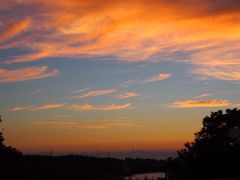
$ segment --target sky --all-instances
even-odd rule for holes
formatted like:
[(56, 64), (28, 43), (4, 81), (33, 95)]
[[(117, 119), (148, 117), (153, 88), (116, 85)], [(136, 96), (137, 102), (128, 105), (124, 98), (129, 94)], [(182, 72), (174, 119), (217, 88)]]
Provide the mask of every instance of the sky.
[(0, 113), (3, 118), (4, 137), (7, 145), (11, 145), (24, 152), (36, 152), (52, 150), (58, 152), (72, 151), (76, 152), (87, 151), (174, 150), (182, 148), (185, 142), (193, 140), (195, 132), (201, 129), (202, 118), (215, 110), (240, 107), (240, 0), (220, 0), (216, 1), (202, 0), (91, 0), (0, 0)]

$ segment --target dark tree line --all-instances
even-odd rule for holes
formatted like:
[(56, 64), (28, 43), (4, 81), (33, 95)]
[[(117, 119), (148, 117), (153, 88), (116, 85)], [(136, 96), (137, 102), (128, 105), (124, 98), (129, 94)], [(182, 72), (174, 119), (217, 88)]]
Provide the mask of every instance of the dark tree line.
[(181, 149), (178, 153), (178, 158), (170, 162), (172, 170), (175, 175), (175, 179), (182, 179), (186, 180), (189, 179), (194, 180), (201, 179), (207, 180), (207, 179), (228, 177), (229, 178), (234, 178), (238, 179), (240, 175), (240, 168), (239, 164), (240, 160), (240, 110), (236, 109), (227, 109), (225, 114), (220, 110), (216, 112), (212, 112), (210, 116), (206, 116), (202, 122), (202, 127), (199, 132), (195, 133), (195, 137), (193, 142), (185, 144), (185, 148)]

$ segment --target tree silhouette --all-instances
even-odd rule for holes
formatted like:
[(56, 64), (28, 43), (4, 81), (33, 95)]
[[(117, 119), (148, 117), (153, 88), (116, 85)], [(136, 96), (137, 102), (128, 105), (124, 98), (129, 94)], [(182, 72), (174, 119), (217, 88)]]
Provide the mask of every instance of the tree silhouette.
[(206, 116), (202, 121), (203, 127), (199, 132), (195, 133), (195, 137), (193, 142), (185, 144), (185, 148), (178, 152), (178, 159), (181, 164), (183, 168), (182, 171), (186, 173), (184, 179), (206, 179), (219, 176), (232, 176), (236, 177), (239, 176), (240, 169), (237, 165), (240, 161), (240, 110), (236, 109), (227, 109), (225, 114), (220, 110), (216, 112), (212, 112), (210, 116)]
[[(20, 156), (22, 153), (14, 148), (10, 146), (6, 146), (4, 143), (4, 139), (2, 131), (0, 131), (0, 158), (2, 159), (12, 157)], [(0, 114), (0, 123), (2, 122), (2, 118)]]
[[(3, 142), (4, 140), (2, 132), (0, 130), (0, 148), (2, 148), (4, 146)], [(0, 116), (0, 124), (2, 122), (1, 115)]]

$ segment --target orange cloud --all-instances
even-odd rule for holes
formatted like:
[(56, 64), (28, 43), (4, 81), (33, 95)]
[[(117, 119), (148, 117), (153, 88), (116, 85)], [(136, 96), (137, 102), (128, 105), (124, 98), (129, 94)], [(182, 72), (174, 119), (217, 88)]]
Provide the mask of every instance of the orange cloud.
[(101, 120), (93, 122), (81, 123), (77, 121), (52, 121), (46, 120), (48, 121), (37, 121), (33, 123), (36, 125), (54, 126), (61, 127), (70, 127), (74, 128), (91, 129), (98, 129), (115, 128), (128, 128), (143, 127), (139, 125), (138, 125), (134, 122), (130, 120)]
[(20, 56), (15, 57), (10, 60), (8, 60), (4, 63), (7, 64), (17, 63), (24, 62), (30, 62), (38, 60), (44, 58), (49, 57), (47, 56), (51, 55), (51, 51), (49, 50), (45, 49), (38, 52), (29, 54), (27, 54)]
[(65, 104), (47, 104), (45, 105), (44, 105), (37, 107), (32, 108), (33, 111), (42, 110), (46, 110), (51, 109), (60, 108), (65, 106)]
[(44, 104), (46, 105), (36, 106), (19, 106), (12, 108), (12, 111), (16, 112), (17, 111), (27, 110), (32, 111), (44, 110), (53, 109), (64, 107), (66, 104)]
[(34, 124), (39, 125), (47, 125), (62, 126), (75, 126), (79, 124), (78, 122), (74, 121), (38, 121), (34, 122)]
[(130, 120), (105, 120), (103, 121), (95, 122), (82, 125), (80, 125), (81, 128), (92, 129), (98, 129), (115, 128), (130, 128), (141, 127), (132, 121)]
[(240, 108), (240, 103), (238, 104), (233, 105), (234, 108)]
[[(117, 57), (117, 59), (130, 62), (151, 60), (156, 61), (174, 61), (194, 64), (196, 67), (196, 73), (202, 75), (207, 70), (206, 76), (224, 80), (240, 79), (237, 73), (240, 63), (240, 54), (239, 50), (240, 28), (239, 20), (240, 14), (240, 5), (238, 1), (234, 0), (223, 0), (213, 1), (203, 0), (199, 1), (185, 0), (174, 1), (160, 0), (125, 0), (103, 1), (91, 0), (87, 1), (81, 0), (63, 0), (59, 1), (49, 0), (20, 0), (1, 3), (2, 7), (0, 9), (8, 9), (10, 15), (17, 17), (14, 25), (10, 26), (6, 32), (1, 35), (3, 40), (15, 37), (21, 38), (21, 32), (28, 31), (24, 37), (28, 41), (23, 43), (15, 43), (15, 46), (28, 49), (31, 54), (25, 54), (5, 60), (9, 63), (14, 63), (34, 61), (48, 57), (72, 57), (108, 55)], [(30, 17), (31, 27), (27, 22), (21, 24), (26, 16)], [(3, 22), (8, 22), (9, 16), (2, 16)], [(179, 51), (188, 54), (185, 56), (179, 55)], [(25, 7), (29, 10), (23, 14), (22, 12)], [(3, 47), (12, 47), (4, 43)], [(211, 73), (213, 68), (216, 76)], [(127, 13), (126, 8), (130, 10)], [(230, 75), (226, 77), (225, 73)]]
[(84, 105), (77, 104), (69, 106), (69, 109), (76, 110), (86, 111), (91, 110), (107, 111), (115, 110), (126, 109), (127, 109), (131, 107), (131, 104), (130, 103), (126, 103), (128, 104), (118, 105), (113, 104), (109, 106), (95, 106), (88, 104), (82, 104)]
[(14, 82), (19, 81), (31, 80), (35, 79), (46, 78), (56, 76), (59, 74), (59, 71), (56, 69), (53, 70), (48, 72), (48, 67), (46, 66), (42, 66), (40, 67), (32, 67), (21, 69), (12, 70), (0, 69), (0, 83)]
[(13, 112), (26, 110), (31, 111), (45, 110), (66, 107), (69, 109), (73, 110), (77, 110), (86, 111), (91, 110), (108, 111), (115, 110), (126, 109), (131, 108), (131, 104), (130, 103), (119, 105), (111, 104), (113, 105), (105, 106), (94, 106), (90, 104), (78, 104), (68, 105), (65, 103), (61, 103), (63, 104), (47, 104), (39, 106), (18, 106), (11, 109)]
[[(7, 26), (9, 27), (5, 27), (6, 29), (6, 31), (4, 33), (0, 34), (0, 42), (3, 41), (9, 40), (10, 39), (18, 35), (29, 27), (30, 23), (30, 19), (28, 19), (14, 23), (10, 25)], [(4, 26), (6, 26), (5, 23)]]
[(140, 96), (140, 94), (135, 92), (127, 92), (123, 94), (121, 94), (118, 96), (116, 97), (119, 99), (126, 99), (127, 98)]
[(90, 97), (99, 96), (111, 94), (117, 91), (117, 89), (103, 89), (105, 90), (101, 90), (91, 91), (84, 94), (80, 95), (73, 96), (73, 98), (81, 98)]
[(146, 79), (142, 81), (143, 84), (148, 83), (159, 81), (160, 81), (168, 78), (172, 75), (168, 74), (160, 73), (162, 74), (159, 74), (150, 78)]
[(171, 105), (171, 107), (178, 108), (186, 108), (203, 107), (217, 107), (226, 106), (230, 105), (230, 102), (227, 100), (219, 100), (213, 99), (215, 100), (191, 100), (176, 102)]
[(10, 110), (15, 112), (16, 111), (28, 110), (31, 109), (30, 107), (26, 106), (18, 106), (11, 109), (13, 110)]

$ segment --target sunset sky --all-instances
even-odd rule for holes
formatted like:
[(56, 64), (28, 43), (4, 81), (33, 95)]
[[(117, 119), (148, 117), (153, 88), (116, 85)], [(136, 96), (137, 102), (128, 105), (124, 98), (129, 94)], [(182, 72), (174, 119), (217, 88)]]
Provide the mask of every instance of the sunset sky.
[(64, 152), (69, 150), (77, 152), (84, 151), (121, 151), (137, 149), (148, 150), (176, 150), (182, 147), (184, 142), (193, 140), (193, 134), (201, 128), (201, 119), (212, 111), (230, 108), (240, 107), (240, 0), (219, 0), (215, 1), (203, 0), (0, 0), (0, 113), (3, 117), (4, 137), (7, 145), (11, 145), (24, 152), (36, 152), (52, 150)]

